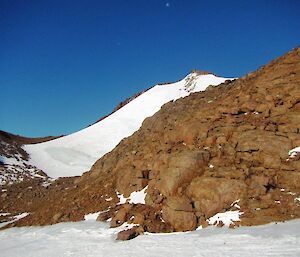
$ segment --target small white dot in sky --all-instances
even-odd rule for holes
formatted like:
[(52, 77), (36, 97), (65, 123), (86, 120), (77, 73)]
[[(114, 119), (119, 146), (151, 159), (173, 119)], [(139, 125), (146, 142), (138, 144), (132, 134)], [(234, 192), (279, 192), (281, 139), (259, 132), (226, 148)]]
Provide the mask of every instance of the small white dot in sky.
[(170, 7), (170, 3), (168, 1), (165, 5), (166, 7)]

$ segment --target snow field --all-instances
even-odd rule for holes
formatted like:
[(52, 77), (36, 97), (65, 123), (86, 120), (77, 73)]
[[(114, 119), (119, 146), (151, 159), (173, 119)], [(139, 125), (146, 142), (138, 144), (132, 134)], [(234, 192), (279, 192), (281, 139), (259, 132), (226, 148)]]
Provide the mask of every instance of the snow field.
[(284, 257), (287, 256), (300, 256), (300, 220), (295, 220), (283, 223), (265, 225), (254, 227), (240, 227), (236, 229), (229, 229), (225, 227), (219, 228), (212, 226), (204, 229), (191, 232), (162, 234), (146, 234), (129, 241), (116, 241), (115, 239), (119, 229), (110, 229), (108, 223), (98, 222), (91, 220), (72, 223), (62, 223), (50, 226), (38, 227), (32, 227), (12, 228), (0, 232), (0, 256), (7, 257), (30, 257), (56, 257), (58, 256), (63, 257), (70, 256), (74, 257), (107, 256), (118, 256), (127, 257), (142, 256), (146, 257), (155, 256), (172, 256), (176, 257), (189, 256), (189, 257), (196, 256), (218, 257), (235, 256), (239, 257), (272, 256)]

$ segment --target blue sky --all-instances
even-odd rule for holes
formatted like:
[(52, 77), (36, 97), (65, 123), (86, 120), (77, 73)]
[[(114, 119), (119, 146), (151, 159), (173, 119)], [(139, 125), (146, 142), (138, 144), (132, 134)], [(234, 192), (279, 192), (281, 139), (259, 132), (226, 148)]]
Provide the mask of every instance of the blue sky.
[(121, 101), (135, 93), (160, 82), (174, 81), (184, 77), (191, 69), (209, 70), (221, 76), (241, 76), (250, 71), (283, 54), (300, 43), (300, 4), (299, 0), (247, 1), (178, 1), (118, 0), (112, 1), (68, 0), (22, 0), (18, 1), (0, 0), (0, 87), (1, 91), (0, 112), (0, 129), (27, 136), (41, 136), (67, 134), (81, 129), (109, 112)]

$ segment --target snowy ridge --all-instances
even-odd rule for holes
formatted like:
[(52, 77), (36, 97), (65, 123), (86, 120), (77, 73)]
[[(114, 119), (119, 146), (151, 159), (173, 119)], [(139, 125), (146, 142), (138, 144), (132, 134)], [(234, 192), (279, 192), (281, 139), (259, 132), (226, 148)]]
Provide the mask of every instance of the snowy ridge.
[(224, 82), (227, 78), (217, 77), (211, 74), (205, 75), (199, 75), (196, 73), (191, 73), (182, 80), (173, 84), (161, 85), (157, 85), (144, 93), (111, 115), (99, 122), (87, 128), (67, 136), (43, 143), (32, 145), (25, 145), (24, 149), (30, 156), (29, 164), (33, 165), (43, 170), (49, 176), (53, 178), (80, 175), (84, 172), (89, 170), (96, 160), (113, 149), (122, 139), (131, 135), (139, 129), (144, 119), (153, 115), (160, 109), (162, 105), (168, 102), (188, 95), (193, 92), (197, 92), (205, 90), (210, 85), (217, 85)]

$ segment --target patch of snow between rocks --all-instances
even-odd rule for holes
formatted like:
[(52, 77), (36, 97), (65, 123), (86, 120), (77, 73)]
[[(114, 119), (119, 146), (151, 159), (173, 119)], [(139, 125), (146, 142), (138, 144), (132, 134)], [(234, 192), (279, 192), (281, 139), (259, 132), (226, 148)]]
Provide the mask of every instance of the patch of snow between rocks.
[(291, 150), (290, 150), (288, 154), (289, 154), (290, 158), (293, 158), (297, 156), (298, 154), (299, 152), (300, 154), (300, 146), (295, 148)]
[(98, 216), (100, 213), (101, 212), (97, 212), (95, 213), (91, 213), (87, 214), (84, 216), (84, 220), (88, 221), (89, 220), (96, 220)]
[(146, 187), (139, 191), (136, 191), (132, 192), (128, 198), (124, 197), (124, 195), (117, 192), (117, 195), (119, 199), (119, 203), (116, 204), (119, 205), (124, 204), (128, 201), (131, 204), (145, 204), (146, 191), (148, 187), (147, 185)]
[(28, 215), (30, 214), (26, 212), (24, 213), (22, 213), (12, 217), (13, 218), (9, 221), (0, 223), (0, 228), (5, 226), (9, 224), (19, 220), (27, 216)]
[(243, 212), (237, 211), (229, 211), (222, 213), (218, 213), (212, 217), (207, 220), (208, 222), (208, 224), (213, 225), (220, 223), (218, 222), (223, 222), (224, 225), (228, 227), (233, 223), (236, 221), (240, 221), (240, 217)]

